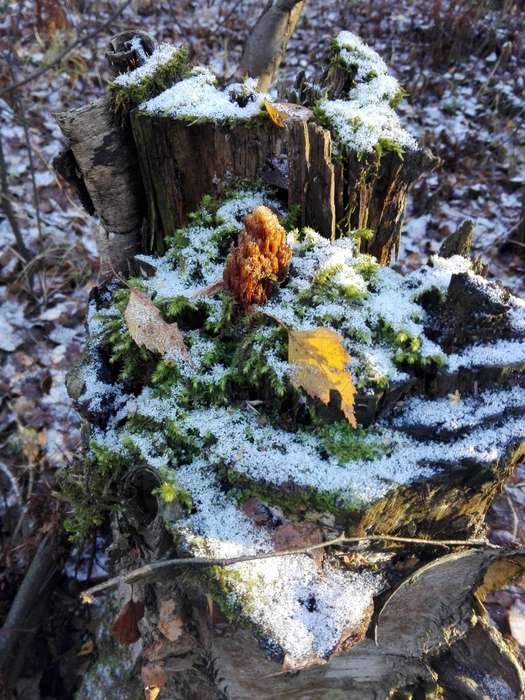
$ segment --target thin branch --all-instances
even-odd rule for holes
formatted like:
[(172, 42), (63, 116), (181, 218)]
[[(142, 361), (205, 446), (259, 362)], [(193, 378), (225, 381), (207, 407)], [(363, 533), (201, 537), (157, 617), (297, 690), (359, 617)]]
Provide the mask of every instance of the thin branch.
[(131, 585), (140, 581), (156, 579), (171, 569), (178, 568), (182, 566), (203, 567), (217, 566), (223, 567), (241, 563), (285, 556), (310, 553), (316, 550), (332, 546), (347, 544), (358, 544), (364, 542), (388, 542), (440, 547), (448, 549), (450, 547), (485, 547), (498, 550), (500, 547), (482, 539), (464, 540), (434, 540), (419, 538), (402, 537), (387, 535), (371, 535), (359, 537), (347, 537), (343, 535), (331, 540), (301, 548), (228, 558), (203, 558), (199, 557), (179, 558), (156, 561), (96, 585), (82, 592), (81, 597), (85, 602), (89, 602), (93, 596), (106, 590), (115, 588), (123, 584)]
[(12, 204), (12, 200), (8, 180), (7, 167), (4, 154), (2, 137), (0, 128), (0, 205), (10, 225), (16, 241), (16, 245), (19, 255), (27, 262), (30, 258), (30, 253), (24, 242), (19, 222)]
[(110, 16), (107, 20), (85, 36), (81, 36), (71, 43), (51, 62), (46, 64), (36, 71), (25, 78), (0, 90), (0, 96), (13, 91), (37, 79), (56, 66), (73, 50), (85, 42), (89, 41), (109, 27), (124, 11), (127, 7), (131, 4), (132, 0), (125, 0)]

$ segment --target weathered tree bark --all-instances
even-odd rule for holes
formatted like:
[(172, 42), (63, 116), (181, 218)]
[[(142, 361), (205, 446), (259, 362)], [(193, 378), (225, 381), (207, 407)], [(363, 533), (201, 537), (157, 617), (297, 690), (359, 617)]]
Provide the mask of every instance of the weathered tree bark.
[(131, 115), (132, 127), (137, 148), (141, 172), (147, 195), (148, 215), (143, 242), (143, 251), (161, 253), (165, 250), (164, 237), (172, 234), (186, 222), (187, 215), (198, 207), (204, 195), (218, 196), (237, 179), (256, 179), (264, 176), (264, 171), (268, 164), (286, 152), (286, 134), (269, 121), (241, 124), (231, 127), (219, 123), (189, 124), (185, 121), (150, 115), (136, 110)]
[(305, 0), (269, 0), (268, 4), (248, 36), (237, 72), (238, 77), (243, 78), (247, 76), (258, 79), (258, 90), (267, 91), (273, 82), (279, 66), (284, 56), (288, 42), (294, 30), (304, 6)]
[(398, 250), (407, 195), (411, 186), (424, 172), (428, 172), (436, 166), (438, 160), (427, 150), (406, 151), (403, 157), (392, 151), (380, 156), (376, 152), (358, 157), (357, 153), (339, 155), (334, 152), (333, 140), (329, 131), (312, 122), (297, 121), (289, 127), (288, 153), (289, 191), (289, 207), (299, 205), (301, 213), (300, 224), (310, 226), (329, 238), (335, 238), (336, 232), (344, 232), (353, 229), (371, 229), (374, 236), (370, 239), (362, 238), (361, 250), (376, 257), (380, 264), (389, 265), (393, 252)]
[(114, 123), (108, 98), (103, 98), (87, 106), (54, 115), (69, 142), (96, 213), (100, 218), (102, 226), (97, 242), (102, 272), (109, 272), (113, 268), (118, 272), (128, 272), (128, 260), (139, 250), (141, 229), (143, 217), (143, 191), (136, 160), (135, 147), (129, 135)]

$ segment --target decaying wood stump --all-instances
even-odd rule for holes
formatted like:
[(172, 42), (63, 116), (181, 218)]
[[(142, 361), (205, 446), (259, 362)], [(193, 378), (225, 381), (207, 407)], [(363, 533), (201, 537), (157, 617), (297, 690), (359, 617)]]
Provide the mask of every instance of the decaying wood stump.
[[(482, 603), (487, 591), (523, 571), (525, 552), (497, 549), (482, 540), (484, 514), (525, 450), (525, 304), (482, 276), (469, 256), (470, 231), (459, 232), (425, 266), (403, 277), (387, 266), (398, 244), (408, 187), (433, 161), (401, 128), (390, 104), (396, 84), (377, 55), (351, 34), (341, 33), (337, 58), (322, 80), (333, 88), (315, 105), (268, 104), (250, 81), (217, 89), (209, 72), (178, 67), (166, 91), (138, 102), (130, 117), (140, 172), (133, 152), (121, 171), (141, 182), (122, 218), (146, 213), (141, 250), (132, 263), (141, 278), (139, 292), (112, 281), (93, 291), (89, 309), (87, 346), (81, 366), (69, 376), (68, 389), (86, 423), (87, 460), (72, 489), (84, 521), (113, 514), (113, 569), (121, 574), (92, 593), (118, 586), (126, 601), (129, 584), (146, 609), (125, 668), (142, 665), (140, 688), (160, 687), (164, 697), (378, 699), (525, 697), (525, 678), (514, 649), (490, 624)], [(290, 359), (291, 338), (321, 330), (336, 338), (346, 384), (315, 391), (297, 379), (297, 363)], [(241, 233), (246, 215), (261, 206), (279, 234), (245, 232), (245, 273), (267, 281), (268, 299), (249, 309), (221, 286), (226, 258)], [(72, 148), (97, 213), (113, 202), (91, 158), (79, 155)], [(101, 655), (78, 697), (102, 698), (111, 693), (110, 659)], [(286, 248), (286, 280), (275, 275), (276, 241)], [(338, 367), (317, 357), (313, 365), (326, 381)], [(355, 386), (355, 431), (349, 413), (348, 370)], [(352, 52), (365, 55), (375, 71), (354, 67)], [(282, 222), (295, 217), (287, 238), (272, 210)], [(158, 55), (144, 70), (159, 71)], [(136, 317), (128, 310), (131, 298), (140, 310)]]
[(242, 124), (232, 127), (215, 123), (189, 124), (185, 121), (150, 115), (137, 110), (132, 115), (132, 125), (148, 202), (147, 234), (143, 242), (144, 251), (162, 253), (165, 249), (164, 237), (171, 235), (186, 222), (188, 214), (197, 209), (204, 195), (220, 196), (224, 190), (236, 180), (243, 179), (254, 180), (263, 175), (264, 169), (269, 162), (282, 156), (285, 150), (285, 135), (268, 120), (259, 124)]

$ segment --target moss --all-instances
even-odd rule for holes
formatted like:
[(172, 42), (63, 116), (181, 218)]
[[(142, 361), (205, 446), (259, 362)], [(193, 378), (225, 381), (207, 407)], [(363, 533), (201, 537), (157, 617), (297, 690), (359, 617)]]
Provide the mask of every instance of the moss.
[[(388, 446), (379, 439), (379, 434), (372, 429), (359, 427), (355, 429), (345, 421), (340, 421), (335, 423), (328, 424), (319, 422), (316, 426), (316, 432), (319, 436), (326, 451), (337, 458), (339, 462), (344, 463), (356, 460), (371, 460), (379, 457), (387, 451)], [(371, 441), (370, 436), (377, 436), (378, 439)]]
[(193, 505), (193, 501), (190, 494), (184, 489), (178, 486), (171, 471), (163, 470), (163, 474), (165, 478), (158, 487), (154, 489), (152, 493), (159, 496), (160, 499), (165, 503), (179, 503), (186, 511), (191, 512)]
[(59, 473), (59, 481), (62, 495), (71, 505), (73, 510), (66, 520), (64, 526), (70, 540), (76, 543), (81, 543), (95, 530), (101, 527), (112, 515), (122, 512), (125, 507), (118, 496), (120, 482), (128, 467), (128, 461), (125, 455), (113, 451), (92, 441), (90, 445), (90, 454)]
[(404, 160), (404, 153), (402, 145), (396, 142), (386, 138), (382, 138), (375, 144), (374, 149), (380, 159), (384, 156), (389, 153), (395, 153), (400, 160)]
[(155, 97), (188, 75), (190, 70), (189, 51), (188, 46), (181, 46), (175, 52), (170, 60), (157, 66), (155, 72), (142, 78), (142, 80), (125, 85), (114, 82), (109, 83), (111, 97), (111, 109), (118, 119), (123, 123), (132, 108)]
[(343, 520), (359, 510), (359, 504), (342, 497), (340, 493), (335, 491), (321, 491), (309, 486), (303, 486), (299, 487), (292, 484), (278, 486), (267, 482), (253, 480), (239, 473), (235, 469), (224, 464), (217, 464), (216, 468), (220, 476), (230, 487), (229, 495), (240, 505), (253, 496), (263, 502), (280, 508), (286, 516), (296, 517), (300, 514), (308, 511), (333, 513)]

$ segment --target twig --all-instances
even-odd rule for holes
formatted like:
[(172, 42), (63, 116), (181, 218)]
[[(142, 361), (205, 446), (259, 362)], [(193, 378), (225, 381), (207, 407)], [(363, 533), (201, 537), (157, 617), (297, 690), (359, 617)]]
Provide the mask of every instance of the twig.
[(106, 21), (85, 36), (81, 36), (71, 43), (51, 62), (46, 64), (36, 71), (25, 78), (0, 90), (0, 96), (13, 91), (40, 77), (47, 72), (56, 66), (73, 50), (78, 46), (92, 39), (110, 26), (123, 12), (127, 7), (131, 4), (132, 0), (125, 0)]
[(40, 543), (31, 563), (14, 599), (3, 626), (0, 630), (0, 672), (5, 672), (13, 660), (12, 656), (26, 630), (31, 631), (27, 623), (31, 620), (31, 627), (38, 623), (34, 616), (35, 607), (43, 597), (57, 568), (58, 549), (54, 542), (45, 537)]
[(116, 588), (122, 584), (130, 585), (139, 581), (153, 580), (170, 569), (185, 566), (203, 567), (216, 566), (223, 567), (241, 563), (291, 555), (307, 554), (318, 549), (345, 544), (358, 544), (362, 542), (386, 542), (410, 544), (448, 548), (453, 547), (485, 547), (493, 549), (501, 548), (485, 540), (433, 540), (421, 538), (400, 537), (389, 535), (371, 535), (359, 537), (347, 537), (343, 535), (331, 540), (301, 548), (228, 558), (207, 558), (197, 557), (179, 558), (156, 561), (121, 575), (117, 576), (90, 588), (81, 593), (81, 597), (87, 602), (95, 595), (105, 590)]
[(12, 204), (8, 181), (7, 170), (3, 147), (3, 143), (0, 129), (0, 204), (11, 227), (16, 243), (17, 248), (20, 255), (26, 262), (30, 259), (30, 253), (25, 244), (17, 217)]

